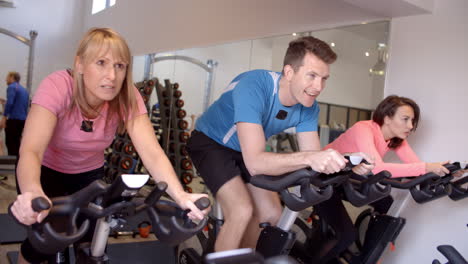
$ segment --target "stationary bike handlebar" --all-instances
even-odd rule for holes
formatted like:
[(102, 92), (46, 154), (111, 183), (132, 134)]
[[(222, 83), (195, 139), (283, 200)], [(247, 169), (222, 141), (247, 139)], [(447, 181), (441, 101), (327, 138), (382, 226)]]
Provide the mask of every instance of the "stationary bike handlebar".
[[(449, 262), (446, 263), (448, 264), (468, 264), (467, 260), (452, 246), (448, 245), (442, 245), (437, 247), (438, 250), (446, 257)], [(440, 264), (441, 262), (437, 261), (439, 260), (435, 260), (431, 263), (436, 264)]]
[(383, 180), (384, 183), (390, 185), (395, 188), (402, 189), (409, 189), (412, 196), (414, 200), (418, 203), (425, 203), (436, 199), (452, 193), (452, 185), (450, 181), (453, 179), (452, 173), (460, 169), (460, 163), (454, 163), (452, 164), (447, 164), (443, 165), (448, 169), (450, 173), (442, 177), (437, 175), (433, 173), (427, 173), (423, 175), (408, 179), (404, 180), (394, 179), (389, 179)]
[[(329, 199), (333, 193), (333, 187), (341, 184), (347, 181), (349, 176), (353, 174), (352, 169), (353, 167), (361, 162), (366, 162), (361, 159), (357, 162), (348, 162), (345, 168), (337, 173), (327, 175), (315, 171), (309, 168), (307, 169), (302, 169), (289, 173), (278, 176), (256, 175), (251, 178), (251, 183), (255, 186), (280, 193), (283, 200), (287, 207), (294, 211), (301, 211), (308, 207), (312, 206)], [(300, 186), (300, 196), (289, 191), (288, 188), (295, 186)], [(350, 187), (350, 196), (359, 197), (359, 192)], [(349, 161), (353, 160), (352, 157), (346, 157)], [(386, 188), (385, 192), (390, 192)], [(371, 194), (367, 191), (367, 195)]]
[(384, 180), (391, 178), (391, 173), (387, 171), (382, 171), (377, 174), (372, 174), (364, 176), (352, 173), (347, 181), (343, 183), (343, 188), (347, 199), (353, 206), (360, 207), (366, 205), (381, 199), (389, 195), (391, 191), (391, 187), (389, 184), (383, 183)]
[[(141, 204), (133, 198), (141, 186), (136, 188), (129, 187), (123, 182), (121, 175), (110, 185), (98, 179), (86, 187), (71, 195), (51, 199), (52, 205), (43, 197), (39, 197), (32, 200), (32, 208), (37, 212), (51, 208), (48, 216), (40, 223), (36, 223), (30, 226), (26, 226), (28, 238), (33, 246), (39, 251), (45, 254), (53, 254), (63, 250), (71, 244), (82, 238), (87, 232), (90, 226), (89, 220), (109, 216), (122, 210), (136, 214), (146, 211), (151, 219), (153, 232), (164, 243), (176, 244), (192, 236), (206, 225), (207, 218), (195, 224), (188, 220), (187, 212), (179, 208), (176, 204), (160, 200), (167, 187), (166, 182), (159, 182)], [(54, 223), (55, 217), (66, 216), (65, 230), (56, 230)], [(207, 208), (211, 202), (206, 198), (201, 198), (195, 204), (201, 209)], [(77, 221), (78, 215), (84, 215), (86, 219), (79, 227)], [(163, 221), (162, 214), (169, 215), (170, 221)], [(9, 213), (13, 216), (10, 204)]]
[[(457, 201), (465, 198), (468, 197), (468, 185), (467, 187), (463, 187), (467, 182), (468, 184), (468, 176), (465, 176), (455, 181), (451, 182), (452, 187), (452, 191), (449, 195), (449, 197), (453, 200)], [(461, 163), (457, 162), (453, 164), (460, 166), (460, 169), (468, 169), (468, 164), (464, 167), (466, 168), (461, 168)]]

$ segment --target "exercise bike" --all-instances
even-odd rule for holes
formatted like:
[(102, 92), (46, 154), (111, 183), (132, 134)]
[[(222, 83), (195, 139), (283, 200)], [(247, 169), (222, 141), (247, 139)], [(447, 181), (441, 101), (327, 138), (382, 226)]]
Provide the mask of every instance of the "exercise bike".
[[(124, 214), (131, 215), (146, 212), (152, 224), (152, 230), (160, 242), (176, 245), (197, 233), (205, 226), (208, 219), (204, 219), (197, 224), (191, 221), (187, 216), (187, 211), (181, 209), (172, 201), (160, 199), (166, 191), (167, 184), (163, 182), (158, 182), (148, 196), (143, 199), (135, 199), (139, 189), (148, 181), (149, 175), (133, 175), (125, 174), (120, 176), (110, 185), (98, 180), (72, 195), (53, 198), (51, 204), (43, 197), (35, 198), (32, 202), (32, 208), (37, 212), (50, 209), (48, 216), (40, 223), (26, 226), (29, 240), (35, 249), (44, 254), (53, 254), (64, 251), (70, 245), (80, 240), (90, 230), (90, 220), (97, 220), (96, 226), (91, 244), (83, 243), (75, 248), (76, 263), (109, 263), (110, 260), (106, 253), (107, 240), (114, 220), (113, 214)], [(199, 209), (207, 208), (210, 204), (209, 199), (201, 198), (195, 203)], [(76, 222), (79, 216), (84, 216), (85, 220), (81, 223)]]
[[(449, 245), (441, 245), (437, 247), (438, 251), (442, 253), (448, 260), (447, 264), (468, 264), (468, 262), (453, 246)], [(457, 201), (462, 199), (468, 197), (468, 187), (462, 187), (468, 183), (468, 176), (464, 176), (464, 177), (455, 181), (451, 182), (452, 190), (449, 196), (452, 200)], [(441, 261), (435, 260), (431, 263), (436, 264), (441, 264)], [(468, 169), (468, 165), (466, 165), (464, 169)]]
[[(342, 171), (335, 174), (327, 175), (316, 172), (310, 169), (304, 169), (296, 171), (292, 173), (280, 176), (267, 176), (263, 175), (253, 176), (251, 182), (255, 186), (269, 190), (279, 192), (285, 205), (282, 215), (277, 225), (273, 226), (268, 223), (261, 223), (263, 229), (259, 238), (256, 249), (261, 255), (267, 258), (270, 257), (289, 254), (295, 243), (296, 237), (295, 233), (291, 229), (300, 211), (329, 199), (333, 193), (333, 188), (340, 185), (344, 185), (348, 187), (347, 194), (351, 199), (357, 203), (363, 203), (369, 200), (375, 200), (388, 195), (390, 191), (390, 186), (378, 186), (376, 183), (385, 178), (391, 177), (386, 172), (370, 177), (366, 183), (358, 187), (350, 183), (348, 184), (350, 177), (354, 174), (351, 169), (363, 160), (359, 157), (348, 157), (350, 161)], [(304, 255), (290, 253), (303, 263), (307, 263), (307, 260), (303, 260)]]
[[(372, 209), (367, 209), (358, 216), (355, 222), (355, 230), (362, 231), (357, 234), (364, 233), (363, 237), (358, 238), (355, 243), (357, 250), (347, 250), (341, 254), (341, 259), (348, 263), (362, 263), (369, 264), (377, 263), (380, 257), (389, 244), (394, 247), (395, 241), (405, 224), (406, 220), (394, 214), (380, 214)], [(385, 179), (380, 182), (383, 184), (390, 185), (392, 188), (409, 190), (414, 200), (419, 203), (425, 203), (445, 196), (452, 193), (452, 185), (450, 181), (454, 178), (450, 174), (442, 177), (431, 173), (410, 179)], [(333, 239), (333, 232), (328, 231), (330, 228), (324, 219), (320, 219), (311, 227), (302, 223), (299, 226), (305, 234), (309, 234), (306, 240), (312, 243), (319, 241), (316, 236), (310, 236), (310, 234), (317, 234), (328, 239)], [(456, 164), (447, 164), (446, 167), (452, 172), (461, 168)], [(464, 196), (459, 194), (458, 197)], [(368, 222), (367, 226), (363, 225)], [(461, 194), (462, 189), (459, 188)]]

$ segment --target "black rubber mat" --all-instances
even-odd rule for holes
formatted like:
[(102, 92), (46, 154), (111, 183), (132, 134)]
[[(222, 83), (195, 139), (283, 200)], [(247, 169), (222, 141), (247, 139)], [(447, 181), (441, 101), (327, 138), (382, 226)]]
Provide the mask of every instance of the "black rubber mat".
[[(144, 264), (152, 264), (156, 263), (161, 264), (170, 264), (175, 263), (174, 248), (157, 241), (150, 241), (146, 242), (122, 243), (108, 245), (108, 254), (111, 264), (129, 264), (133, 263)], [(18, 253), (17, 251), (11, 251), (6, 254), (11, 264), (12, 263), (17, 263)], [(71, 256), (71, 263), (75, 263), (74, 259), (73, 250), (70, 250)]]
[(26, 237), (26, 229), (20, 225), (16, 223), (16, 222), (12, 217), (7, 214), (0, 214), (0, 244), (14, 243), (18, 243), (23, 241)]

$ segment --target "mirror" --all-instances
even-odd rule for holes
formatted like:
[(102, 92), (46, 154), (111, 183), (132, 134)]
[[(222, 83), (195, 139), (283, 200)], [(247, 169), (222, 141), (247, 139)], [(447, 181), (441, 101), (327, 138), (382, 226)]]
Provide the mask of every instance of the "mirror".
[[(285, 52), (290, 41), (300, 36), (311, 35), (329, 43), (337, 54), (339, 59), (331, 66), (331, 77), (327, 82), (327, 86), (317, 100), (321, 103), (320, 124), (339, 125), (347, 128), (359, 120), (370, 118), (371, 110), (383, 99), (384, 77), (384, 70), (373, 71), (378, 62), (385, 67), (386, 51), (389, 29), (389, 21), (349, 26), (310, 32), (303, 32), (280, 36), (241, 41), (213, 46), (187, 49), (155, 54), (155, 57), (174, 56), (191, 58), (205, 64), (210, 60), (215, 63), (210, 96), (210, 103), (217, 99), (233, 78), (242, 72), (254, 69), (265, 69), (277, 71), (281, 71)], [(188, 118), (191, 114), (200, 115), (204, 110), (204, 101), (206, 96), (207, 72), (199, 66), (184, 60), (177, 59), (161, 61), (153, 64), (149, 76), (158, 78), (162, 83), (166, 78), (179, 84)], [(145, 76), (145, 56), (135, 56), (134, 61), (134, 69), (133, 74), (135, 82), (142, 81)], [(157, 103), (157, 97), (154, 92), (150, 101), (151, 105)]]

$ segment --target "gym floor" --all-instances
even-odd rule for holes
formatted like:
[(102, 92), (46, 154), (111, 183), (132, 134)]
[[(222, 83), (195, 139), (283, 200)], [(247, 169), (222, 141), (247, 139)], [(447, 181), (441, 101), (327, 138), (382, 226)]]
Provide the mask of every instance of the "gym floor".
[[(0, 181), (0, 213), (3, 214), (7, 213), (8, 209), (8, 205), (14, 201), (16, 197), (16, 187), (14, 175), (1, 175), (8, 178)], [(18, 251), (20, 244), (0, 244), (0, 263), (9, 263), (7, 257), (7, 252), (12, 251)], [(2, 231), (0, 226), (0, 236)]]

